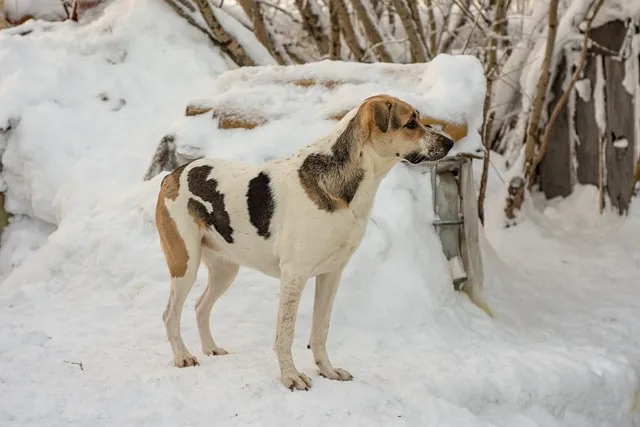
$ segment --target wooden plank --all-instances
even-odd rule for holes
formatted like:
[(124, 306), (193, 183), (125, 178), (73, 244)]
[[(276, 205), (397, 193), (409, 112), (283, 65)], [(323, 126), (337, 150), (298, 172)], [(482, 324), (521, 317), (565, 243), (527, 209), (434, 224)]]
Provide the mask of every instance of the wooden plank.
[[(606, 84), (605, 88), (606, 92), (607, 130), (605, 138), (606, 172), (606, 182), (608, 195), (613, 206), (621, 213), (627, 213), (633, 192), (635, 159), (634, 108), (634, 101), (632, 96), (627, 92), (622, 83), (625, 76), (625, 62), (618, 61), (611, 57), (605, 57), (604, 65)], [(615, 141), (623, 138), (627, 140), (627, 146), (618, 145)]]
[(608, 55), (617, 55), (621, 48), (624, 42), (627, 30), (624, 21), (616, 20), (608, 23), (597, 28), (592, 29), (589, 37), (594, 43), (591, 48), (592, 51)]
[(590, 100), (584, 101), (575, 91), (574, 96), (576, 96), (575, 113), (575, 124), (578, 141), (576, 144), (575, 151), (577, 162), (576, 176), (578, 183), (598, 185), (599, 144), (600, 132), (595, 117), (595, 110), (594, 91), (597, 75), (597, 56), (591, 55), (587, 59), (584, 71), (584, 77), (590, 81)]
[[(559, 196), (565, 197), (571, 194), (573, 186), (572, 171), (572, 164), (570, 146), (570, 135), (568, 107), (566, 105), (558, 116), (551, 129), (550, 138), (546, 153), (539, 166), (539, 171), (540, 187), (546, 197), (550, 199)], [(566, 61), (563, 56), (558, 65), (557, 73), (553, 81), (551, 88), (553, 99), (548, 106), (548, 114), (551, 115), (557, 103), (564, 91), (562, 86), (567, 73)]]

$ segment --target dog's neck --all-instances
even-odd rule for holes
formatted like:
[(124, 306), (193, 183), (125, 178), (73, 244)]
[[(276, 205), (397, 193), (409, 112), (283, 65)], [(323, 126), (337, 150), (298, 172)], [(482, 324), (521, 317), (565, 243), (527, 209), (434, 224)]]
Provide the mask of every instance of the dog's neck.
[(308, 196), (321, 209), (331, 212), (348, 208), (368, 214), (380, 182), (398, 160), (394, 158), (388, 159), (378, 155), (368, 142), (369, 130), (365, 128), (357, 112), (351, 111), (327, 137), (312, 145), (298, 172), (303, 187)]

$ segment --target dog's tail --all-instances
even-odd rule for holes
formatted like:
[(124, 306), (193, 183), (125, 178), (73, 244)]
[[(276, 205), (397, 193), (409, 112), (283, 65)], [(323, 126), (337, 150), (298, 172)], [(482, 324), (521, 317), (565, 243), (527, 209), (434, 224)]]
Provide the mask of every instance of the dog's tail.
[(176, 153), (175, 135), (166, 135), (161, 140), (157, 147), (147, 171), (144, 176), (144, 180), (147, 181), (163, 171), (172, 171), (178, 167), (179, 165)]

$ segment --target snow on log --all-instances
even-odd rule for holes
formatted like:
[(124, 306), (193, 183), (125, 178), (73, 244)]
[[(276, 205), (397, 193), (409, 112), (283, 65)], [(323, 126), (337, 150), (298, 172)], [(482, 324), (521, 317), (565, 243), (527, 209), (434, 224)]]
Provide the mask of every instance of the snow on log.
[[(481, 150), (482, 146), (479, 134), (468, 129), (480, 129), (482, 121), (482, 106), (485, 89), (484, 74), (480, 63), (476, 58), (464, 55), (456, 56), (443, 54), (426, 64), (364, 64), (329, 60), (294, 66), (245, 67), (223, 73), (215, 82), (211, 98), (192, 102), (185, 109), (185, 121), (207, 113), (217, 121), (217, 129), (252, 129), (272, 122), (285, 120), (298, 121), (333, 121), (342, 119), (346, 113), (356, 107), (367, 97), (381, 93), (387, 93), (411, 104), (419, 111), (423, 123), (442, 130), (458, 142), (451, 155), (461, 152), (475, 152)], [(194, 144), (181, 137), (178, 131), (177, 144)], [(193, 125), (198, 127), (201, 122), (197, 120)]]

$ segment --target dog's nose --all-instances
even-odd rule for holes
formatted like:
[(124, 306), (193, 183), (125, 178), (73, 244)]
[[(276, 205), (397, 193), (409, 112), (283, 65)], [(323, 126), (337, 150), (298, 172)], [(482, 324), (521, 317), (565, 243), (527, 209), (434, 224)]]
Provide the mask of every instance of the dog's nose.
[(447, 151), (452, 150), (450, 149), (454, 146), (454, 142), (450, 139), (446, 137), (443, 137), (443, 144)]

